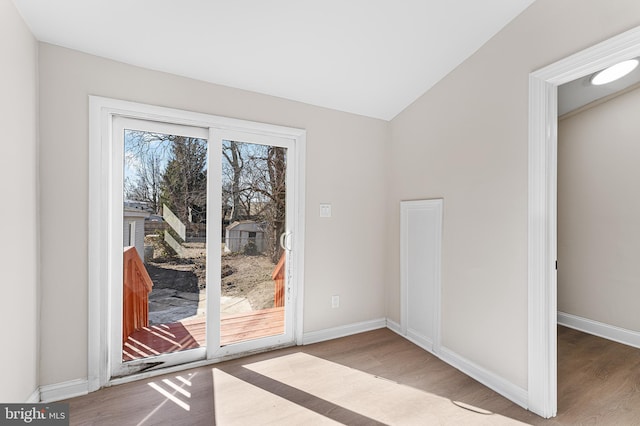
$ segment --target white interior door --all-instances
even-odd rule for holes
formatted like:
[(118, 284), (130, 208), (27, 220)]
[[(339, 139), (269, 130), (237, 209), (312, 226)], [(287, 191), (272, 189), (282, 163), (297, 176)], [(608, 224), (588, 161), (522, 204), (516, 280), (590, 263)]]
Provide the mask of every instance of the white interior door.
[(442, 231), (442, 217), (443, 199), (406, 201), (401, 202), (401, 326), (403, 335), (428, 351), (435, 353), (439, 351), (440, 307), (441, 245)]

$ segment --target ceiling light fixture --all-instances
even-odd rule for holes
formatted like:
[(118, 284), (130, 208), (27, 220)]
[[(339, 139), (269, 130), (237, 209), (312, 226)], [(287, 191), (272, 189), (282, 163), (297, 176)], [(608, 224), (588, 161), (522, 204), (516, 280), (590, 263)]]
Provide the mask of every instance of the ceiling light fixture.
[(619, 63), (609, 67), (597, 73), (593, 76), (591, 80), (591, 84), (596, 85), (604, 85), (619, 79), (625, 76), (635, 69), (638, 66), (639, 62), (637, 59), (631, 59)]

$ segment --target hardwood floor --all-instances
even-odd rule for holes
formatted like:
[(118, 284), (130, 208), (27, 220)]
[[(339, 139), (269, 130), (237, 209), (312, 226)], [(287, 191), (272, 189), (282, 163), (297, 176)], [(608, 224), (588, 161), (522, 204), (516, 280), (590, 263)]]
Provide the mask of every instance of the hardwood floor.
[(574, 424), (629, 425), (640, 425), (640, 349), (624, 345), (559, 326), (558, 333), (558, 420), (566, 419)]
[(346, 424), (350, 425), (403, 424), (491, 425), (498, 424), (570, 425), (579, 424), (624, 425), (640, 424), (640, 350), (561, 327), (558, 331), (559, 385), (559, 412), (557, 418), (545, 420), (519, 407), (387, 329), (382, 329), (308, 346), (288, 348), (104, 389), (70, 401), (71, 425), (251, 425)]

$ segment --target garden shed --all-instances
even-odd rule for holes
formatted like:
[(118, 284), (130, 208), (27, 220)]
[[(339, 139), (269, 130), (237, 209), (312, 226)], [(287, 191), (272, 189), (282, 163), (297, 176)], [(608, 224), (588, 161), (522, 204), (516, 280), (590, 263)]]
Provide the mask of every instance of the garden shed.
[(135, 246), (136, 250), (143, 262), (145, 261), (144, 250), (145, 224), (145, 219), (150, 216), (150, 212), (134, 207), (130, 207), (125, 205), (123, 213), (123, 243), (124, 247), (131, 246)]
[(265, 241), (265, 236), (264, 225), (258, 223), (254, 221), (247, 220), (245, 221), (237, 221), (226, 227), (225, 240), (226, 251), (235, 252), (242, 252), (247, 249), (247, 245), (251, 243), (255, 245), (255, 250), (258, 254), (264, 251)]

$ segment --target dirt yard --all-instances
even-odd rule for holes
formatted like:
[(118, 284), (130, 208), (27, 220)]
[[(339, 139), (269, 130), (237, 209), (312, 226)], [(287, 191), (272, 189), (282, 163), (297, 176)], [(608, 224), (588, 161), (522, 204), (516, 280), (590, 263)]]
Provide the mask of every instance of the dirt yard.
[[(275, 266), (267, 256), (260, 255), (252, 256), (236, 253), (223, 254), (221, 261), (222, 271), (221, 296), (237, 297), (246, 298), (253, 310), (258, 310), (273, 307), (274, 299), (274, 283), (270, 277)], [(171, 289), (187, 293), (198, 293), (206, 287), (206, 266), (205, 243), (184, 243), (185, 257), (168, 256), (160, 243), (156, 241), (151, 241), (154, 245), (154, 258), (147, 260), (147, 269), (154, 283), (154, 290), (165, 289)]]
[(227, 254), (222, 256), (222, 296), (243, 297), (247, 299), (254, 310), (272, 308), (274, 303), (274, 281), (270, 278), (275, 266), (267, 256), (258, 255), (256, 256), (249, 256), (241, 254)]

